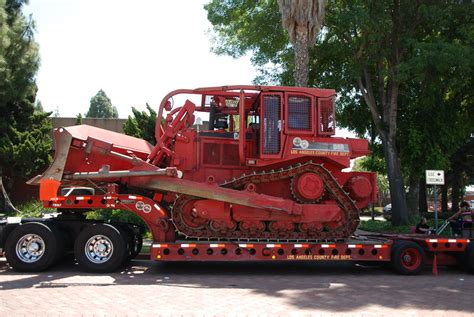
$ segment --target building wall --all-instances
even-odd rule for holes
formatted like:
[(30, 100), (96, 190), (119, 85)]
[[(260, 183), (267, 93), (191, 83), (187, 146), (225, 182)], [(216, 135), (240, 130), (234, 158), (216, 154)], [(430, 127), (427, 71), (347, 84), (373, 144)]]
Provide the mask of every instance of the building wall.
[[(116, 132), (123, 133), (123, 125), (127, 119), (116, 119), (94, 118), (82, 118), (82, 124), (86, 124), (92, 126), (108, 130)], [(72, 118), (64, 117), (51, 117), (53, 128), (72, 126), (77, 124), (77, 118), (73, 117)]]

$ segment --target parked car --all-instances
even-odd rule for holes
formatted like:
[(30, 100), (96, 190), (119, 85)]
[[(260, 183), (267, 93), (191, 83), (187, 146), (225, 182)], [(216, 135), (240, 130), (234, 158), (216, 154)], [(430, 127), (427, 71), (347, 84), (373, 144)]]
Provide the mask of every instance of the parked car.
[(383, 208), (383, 217), (387, 219), (390, 219), (392, 214), (392, 207), (391, 203), (386, 205)]

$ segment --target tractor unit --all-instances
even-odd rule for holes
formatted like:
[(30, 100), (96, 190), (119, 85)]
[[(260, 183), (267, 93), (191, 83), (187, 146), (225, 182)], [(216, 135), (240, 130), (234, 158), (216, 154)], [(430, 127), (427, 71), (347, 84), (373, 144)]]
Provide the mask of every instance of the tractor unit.
[[(463, 252), (472, 258), (468, 240), (456, 239), (452, 247), (419, 238), (376, 235), (361, 237), (354, 234), (359, 224), (359, 211), (375, 202), (377, 197), (376, 175), (372, 173), (347, 171), (351, 160), (369, 154), (367, 140), (335, 137), (335, 91), (328, 89), (264, 86), (224, 86), (174, 91), (165, 96), (160, 105), (155, 128), (155, 146), (141, 139), (85, 125), (54, 129), (55, 155), (52, 165), (42, 174), (29, 181), (31, 185), (39, 185), (39, 198), (46, 208), (56, 209), (58, 216), (47, 219), (11, 219), (4, 225), (0, 239), (8, 261), (16, 269), (26, 271), (44, 270), (67, 252), (73, 252), (78, 263), (87, 271), (104, 272), (115, 270), (124, 262), (138, 254), (142, 243), (142, 228), (135, 224), (86, 220), (83, 213), (96, 209), (119, 209), (137, 214), (152, 234), (151, 258), (160, 261), (209, 260), (343, 260), (393, 261), (400, 273), (417, 273), (425, 262), (436, 262), (437, 250), (446, 263), (456, 261), (458, 254)], [(208, 121), (208, 125), (194, 125), (197, 117)]]

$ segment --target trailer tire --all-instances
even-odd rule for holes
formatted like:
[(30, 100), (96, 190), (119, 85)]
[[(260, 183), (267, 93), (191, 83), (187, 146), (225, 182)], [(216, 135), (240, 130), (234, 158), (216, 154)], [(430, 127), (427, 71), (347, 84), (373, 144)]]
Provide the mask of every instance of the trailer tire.
[(143, 243), (143, 239), (141, 233), (134, 230), (133, 225), (116, 224), (115, 226), (120, 230), (127, 246), (127, 256), (124, 262), (127, 262), (135, 258), (140, 252), (142, 248)]
[(56, 262), (63, 254), (63, 240), (58, 230), (53, 225), (39, 222), (30, 222), (17, 226), (8, 236), (5, 245), (5, 255), (10, 265), (17, 271), (30, 272), (37, 272), (46, 270)]
[(470, 273), (474, 273), (474, 242), (470, 242), (466, 247), (464, 254), (463, 265), (466, 270)]
[(142, 248), (143, 244), (143, 238), (141, 234), (134, 234), (133, 233), (132, 242), (130, 245), (129, 255), (128, 257), (130, 260), (136, 258), (140, 252)]
[(85, 271), (95, 273), (105, 273), (114, 271), (124, 263), (127, 255), (127, 251), (126, 234), (120, 229), (109, 224), (94, 224), (86, 227), (80, 232), (75, 241), (74, 246), (74, 251), (75, 257), (78, 263)]
[(392, 247), (391, 256), (391, 262), (393, 267), (397, 273), (405, 275), (415, 275), (420, 273), (424, 265), (426, 260), (426, 256), (424, 251), (421, 246), (414, 242), (410, 241), (396, 241)]

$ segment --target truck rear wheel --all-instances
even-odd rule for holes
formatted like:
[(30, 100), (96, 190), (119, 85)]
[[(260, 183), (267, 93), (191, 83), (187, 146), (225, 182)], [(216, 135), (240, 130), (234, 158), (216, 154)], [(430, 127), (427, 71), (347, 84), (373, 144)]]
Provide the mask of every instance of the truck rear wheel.
[(38, 222), (31, 222), (17, 226), (9, 235), (5, 244), (5, 253), (7, 260), (15, 270), (29, 272), (36, 272), (45, 270), (51, 266), (59, 257), (63, 255), (63, 248), (62, 239), (57, 229), (53, 226)]
[(415, 275), (420, 273), (423, 268), (426, 259), (425, 254), (423, 250), (417, 243), (410, 241), (398, 241), (394, 243), (392, 249), (391, 258), (391, 262), (394, 268), (399, 274), (408, 275)]
[(77, 237), (74, 246), (74, 252), (76, 259), (80, 266), (88, 272), (95, 272), (100, 273), (111, 272), (115, 270), (124, 263), (128, 252), (125, 233), (120, 229), (108, 224), (96, 224), (85, 227)]

